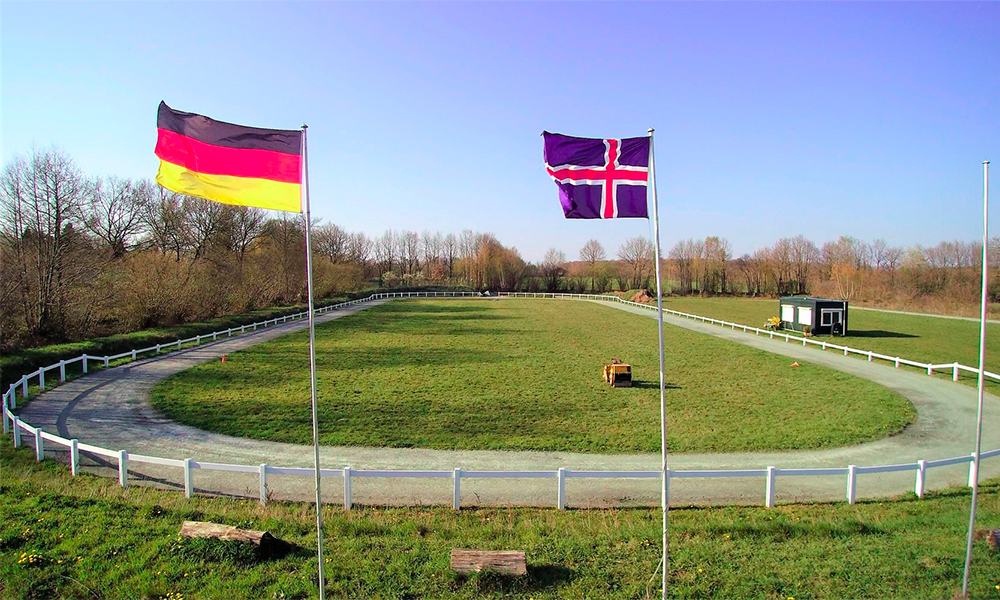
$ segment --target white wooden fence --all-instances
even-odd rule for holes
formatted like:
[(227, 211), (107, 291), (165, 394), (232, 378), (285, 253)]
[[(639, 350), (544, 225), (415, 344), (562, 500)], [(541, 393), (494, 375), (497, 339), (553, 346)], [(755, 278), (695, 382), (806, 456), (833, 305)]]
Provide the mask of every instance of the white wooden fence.
[[(42, 368), (11, 384), (2, 397), (3, 434), (12, 433), (15, 448), (22, 447), (26, 433), (33, 442), (37, 461), (44, 461), (47, 442), (68, 449), (71, 473), (75, 476), (80, 472), (80, 454), (85, 453), (102, 457), (117, 465), (119, 482), (122, 487), (129, 485), (129, 463), (148, 464), (182, 469), (185, 497), (194, 495), (194, 472), (198, 470), (221, 471), (255, 474), (259, 477), (259, 501), (266, 504), (269, 494), (267, 475), (313, 476), (313, 468), (200, 462), (191, 458), (175, 459), (136, 454), (94, 446), (46, 432), (23, 421), (15, 413), (18, 390), (22, 399), (27, 397), (29, 379), (36, 379), (41, 390), (45, 389), (45, 372), (59, 369), (60, 381), (66, 381), (66, 366), (80, 362), (83, 373), (88, 373), (88, 363), (95, 361), (106, 367), (115, 360), (135, 360), (141, 355), (156, 354), (170, 348), (180, 349), (184, 344), (199, 344), (208, 339), (214, 340), (303, 318), (308, 314), (304, 312), (110, 356), (82, 356)], [(553, 470), (522, 471), (428, 470), (369, 470), (346, 467), (342, 469), (321, 469), (321, 476), (343, 478), (343, 504), (346, 510), (352, 508), (352, 479), (357, 478), (426, 478), (451, 479), (453, 488), (453, 509), (459, 509), (462, 479), (551, 479), (555, 481), (555, 506), (562, 511), (566, 506), (566, 479), (660, 479), (661, 471), (610, 471), (557, 469)], [(823, 468), (776, 468), (733, 470), (668, 470), (668, 479), (734, 477), (740, 478), (755, 477), (764, 478), (764, 506), (775, 506), (775, 490), (778, 477), (831, 476), (846, 478), (846, 501), (855, 503), (857, 478), (861, 475), (908, 471), (915, 472), (914, 494), (922, 498), (926, 492), (927, 470), (965, 463), (969, 463), (969, 486), (976, 479), (975, 466), (971, 455), (893, 465)], [(353, 305), (380, 299), (424, 297), (480, 297), (484, 295), (471, 292), (403, 292), (374, 294), (366, 298), (341, 303), (317, 309), (318, 314)], [(501, 296), (579, 299), (615, 301), (645, 308), (650, 306), (625, 301), (613, 296), (578, 294), (505, 293)], [(673, 314), (756, 333), (782, 337), (816, 345), (822, 342), (673, 311), (669, 311)], [(940, 365), (929, 365), (828, 344), (824, 347), (830, 347), (881, 359), (927, 368), (929, 373)], [(980, 454), (983, 460), (1000, 456), (1000, 448)], [(955, 363), (949, 366), (974, 370)]]

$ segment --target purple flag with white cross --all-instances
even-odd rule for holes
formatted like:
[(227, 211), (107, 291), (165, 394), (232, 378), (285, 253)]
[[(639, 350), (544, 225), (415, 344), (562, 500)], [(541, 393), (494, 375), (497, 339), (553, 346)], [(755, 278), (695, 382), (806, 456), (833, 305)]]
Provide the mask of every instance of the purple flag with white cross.
[(582, 138), (543, 132), (545, 169), (559, 187), (561, 204), (566, 218), (594, 219), (599, 218), (648, 218), (646, 194), (649, 166), (649, 138), (598, 139)]

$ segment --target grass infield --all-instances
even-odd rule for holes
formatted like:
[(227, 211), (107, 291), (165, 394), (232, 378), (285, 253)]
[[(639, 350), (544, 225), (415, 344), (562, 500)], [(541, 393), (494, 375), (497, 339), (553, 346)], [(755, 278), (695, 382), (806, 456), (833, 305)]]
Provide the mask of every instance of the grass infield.
[[(848, 336), (816, 336), (848, 347), (935, 364), (957, 362), (974, 368), (978, 368), (979, 322), (937, 317), (889, 313), (851, 308), (849, 318)], [(670, 309), (762, 328), (766, 319), (778, 314), (778, 299), (670, 297), (665, 299), (664, 308)], [(987, 323), (986, 369), (995, 373), (1000, 372), (1000, 324)], [(977, 384), (976, 374), (962, 371), (959, 380), (972, 386)], [(951, 369), (936, 372), (939, 377), (951, 378)]]
[[(201, 498), (186, 500), (181, 494), (134, 487), (122, 491), (115, 480), (84, 475), (73, 479), (55, 460), (37, 464), (30, 450), (14, 451), (7, 440), (0, 442), (0, 598), (13, 600), (58, 598), (141, 599), (315, 598), (315, 517), (310, 505)], [(525, 599), (659, 597), (659, 577), (652, 577), (660, 556), (660, 511), (653, 509), (564, 511), (533, 509), (358, 508), (349, 512), (334, 506), (324, 508), (327, 598)], [(961, 585), (970, 491), (957, 489), (893, 501), (781, 506), (774, 509), (736, 507), (671, 510), (670, 593), (673, 598), (843, 599), (848, 598), (924, 599), (958, 597)], [(240, 544), (177, 539), (182, 520), (201, 520), (266, 530), (298, 547), (288, 557), (267, 559)], [(529, 569), (527, 577), (511, 578), (488, 573), (462, 578), (448, 568), (449, 551), (454, 547), (525, 550)], [(974, 544), (971, 598), (1000, 598), (1000, 563), (983, 538)], [(1000, 521), (1000, 486), (995, 479), (981, 485), (978, 527), (987, 528)]]
[[(322, 444), (460, 449), (510, 449), (622, 453), (659, 451), (659, 395), (656, 323), (650, 319), (584, 301), (497, 300), (397, 300), (324, 325), (317, 329), (321, 440)], [(668, 327), (667, 357), (669, 446), (675, 452), (813, 448), (852, 444), (896, 433), (914, 418), (912, 406), (901, 396), (865, 380), (808, 363), (791, 369), (789, 359), (680, 328)], [(183, 372), (154, 387), (154, 405), (170, 418), (207, 430), (238, 436), (305, 444), (311, 442), (306, 331), (302, 331), (229, 355), (226, 363), (212, 362)], [(600, 368), (613, 356), (633, 364), (634, 388), (612, 389), (600, 380)]]

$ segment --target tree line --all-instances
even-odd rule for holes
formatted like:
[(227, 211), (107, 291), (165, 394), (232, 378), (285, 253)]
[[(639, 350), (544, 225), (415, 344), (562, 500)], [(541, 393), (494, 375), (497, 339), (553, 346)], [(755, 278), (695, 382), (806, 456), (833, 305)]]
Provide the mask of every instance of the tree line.
[[(982, 246), (980, 242), (948, 241), (932, 246), (914, 245), (907, 248), (889, 245), (883, 238), (868, 242), (845, 235), (819, 246), (802, 235), (779, 239), (775, 244), (736, 257), (727, 239), (715, 236), (677, 241), (665, 254), (662, 264), (665, 293), (681, 295), (744, 295), (752, 297), (811, 294), (888, 307), (921, 307), (932, 310), (956, 311), (978, 305), (980, 291)], [(598, 240), (590, 240), (579, 250), (579, 261), (568, 263), (562, 253), (551, 249), (541, 267), (547, 288), (598, 292), (652, 287), (654, 256), (653, 245), (643, 238), (632, 238), (619, 247), (614, 260), (608, 260), (607, 252)], [(991, 302), (1000, 300), (1000, 238), (992, 238), (989, 247), (991, 277), (988, 292)]]
[[(147, 180), (86, 176), (63, 151), (52, 149), (14, 157), (0, 175), (0, 348), (7, 351), (38, 344), (72, 340), (194, 321), (273, 306), (304, 303), (306, 293), (304, 225), (303, 216), (221, 204), (170, 192)], [(519, 289), (528, 273), (528, 266), (515, 249), (504, 246), (494, 235), (466, 230), (457, 235), (432, 232), (388, 231), (374, 238), (320, 221), (313, 226), (314, 283), (317, 300), (371, 287), (447, 285), (481, 289)]]
[[(301, 215), (224, 205), (167, 191), (148, 180), (86, 176), (63, 151), (52, 149), (14, 157), (0, 175), (0, 351), (201, 320), (268, 307), (303, 303), (306, 295), (304, 221)], [(666, 252), (662, 263), (665, 292), (677, 294), (769, 296), (806, 293), (886, 306), (955, 310), (977, 304), (981, 246), (974, 242), (943, 242), (935, 246), (894, 247), (881, 240), (867, 242), (846, 236), (819, 246), (800, 235), (737, 257), (725, 237), (679, 240)], [(574, 261), (553, 247), (537, 265), (523, 260), (516, 248), (505, 246), (492, 233), (388, 230), (375, 237), (318, 221), (313, 228), (314, 280), (317, 300), (374, 287), (451, 286), (477, 290), (603, 292), (653, 287), (654, 245), (642, 235), (624, 241), (611, 256), (598, 240), (588, 240)], [(990, 295), (1000, 297), (1000, 280), (994, 277)], [(992, 256), (999, 256), (1000, 240), (991, 241)]]

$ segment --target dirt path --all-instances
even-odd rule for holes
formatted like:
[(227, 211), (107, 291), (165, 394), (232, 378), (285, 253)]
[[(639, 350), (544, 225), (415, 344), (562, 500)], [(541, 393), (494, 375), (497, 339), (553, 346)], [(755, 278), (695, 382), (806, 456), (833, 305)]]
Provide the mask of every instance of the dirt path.
[[(312, 447), (218, 435), (179, 424), (161, 417), (148, 403), (149, 391), (159, 380), (198, 364), (305, 327), (305, 322), (295, 322), (100, 372), (61, 385), (31, 401), (19, 414), (29, 423), (85, 443), (147, 455), (248, 465), (311, 466)], [(669, 462), (672, 469), (724, 469), (778, 467), (837, 467), (903, 463), (965, 455), (971, 450), (976, 412), (976, 391), (961, 385), (836, 354), (668, 316), (671, 324), (870, 379), (906, 396), (918, 410), (918, 420), (898, 436), (851, 447), (807, 451), (672, 455)], [(465, 451), (340, 447), (322, 447), (321, 461), (324, 468), (443, 470), (553, 470), (561, 466), (573, 470), (658, 470), (659, 455), (610, 455), (552, 452)], [(354, 478), (354, 502), (370, 504), (451, 504), (451, 479)], [(554, 505), (556, 498), (555, 479), (462, 479), (462, 504)], [(568, 505), (581, 507), (657, 503), (657, 481), (652, 479), (568, 479), (566, 488)], [(673, 479), (671, 483), (672, 504), (762, 503), (764, 495), (764, 478)], [(778, 477), (777, 501), (843, 499), (845, 492), (844, 477)], [(200, 492), (254, 496), (258, 488), (258, 475), (195, 470), (195, 488)], [(858, 498), (884, 496), (913, 490), (914, 473), (907, 472), (859, 476)], [(275, 498), (309, 500), (312, 490), (310, 477), (269, 475), (268, 486)], [(155, 485), (181, 487), (181, 469), (132, 463), (133, 475)], [(1000, 447), (1000, 399), (989, 397), (983, 450)], [(929, 471), (928, 488), (964, 483), (968, 472), (966, 464)], [(342, 501), (342, 477), (324, 477), (325, 498), (332, 502)], [(321, 323), (385, 302), (377, 301), (319, 316)], [(655, 318), (651, 311), (600, 301), (608, 307)], [(1000, 475), (1000, 458), (983, 463), (983, 476)], [(111, 472), (109, 466), (88, 459), (88, 470)]]

